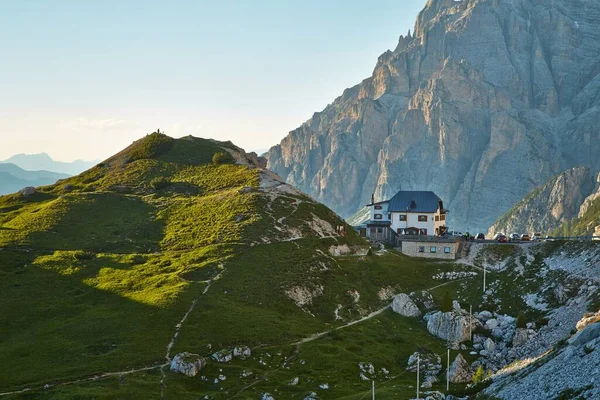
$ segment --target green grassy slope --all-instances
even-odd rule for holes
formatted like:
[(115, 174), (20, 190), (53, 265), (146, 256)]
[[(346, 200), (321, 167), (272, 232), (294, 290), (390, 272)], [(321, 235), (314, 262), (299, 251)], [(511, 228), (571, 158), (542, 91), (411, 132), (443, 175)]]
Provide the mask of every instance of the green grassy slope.
[[(536, 284), (534, 276), (516, 281), (512, 270), (489, 276), (490, 283), (496, 279), (502, 302), (480, 300), (480, 276), (454, 281), (433, 279), (441, 272), (471, 270), (468, 266), (409, 258), (392, 252), (366, 256), (350, 255), (332, 257), (331, 247), (345, 245), (354, 250), (366, 251), (365, 243), (346, 225), (346, 236), (338, 236), (334, 227), (345, 224), (335, 213), (291, 188), (270, 182), (261, 169), (232, 163), (229, 152), (240, 157), (240, 150), (231, 144), (193, 138), (171, 139), (153, 133), (85, 173), (39, 189), (30, 197), (15, 195), (0, 197), (0, 361), (0, 394), (28, 389), (6, 398), (41, 399), (169, 399), (226, 398), (258, 399), (267, 391), (279, 399), (303, 398), (312, 390), (324, 398), (361, 399), (371, 384), (359, 378), (358, 362), (371, 362), (377, 369), (378, 398), (403, 398), (413, 394), (414, 373), (403, 372), (409, 356), (419, 348), (444, 354), (446, 344), (428, 334), (423, 320), (400, 317), (387, 308), (391, 299), (381, 294), (430, 290), (439, 304), (447, 290), (455, 298), (478, 309), (509, 312), (524, 305), (513, 299), (513, 290), (527, 290)], [(216, 351), (240, 345), (252, 347), (252, 358), (221, 363), (211, 360), (198, 377), (190, 378), (170, 372), (166, 355), (170, 344), (169, 358), (185, 351), (208, 357)], [(487, 257), (518, 259), (521, 255), (500, 247), (491, 249)], [(312, 293), (298, 306), (290, 293)], [(381, 313), (358, 324), (344, 326), (380, 309)], [(319, 333), (324, 335), (300, 345), (296, 343)], [(535, 309), (530, 311), (529, 320), (541, 317)], [(298, 385), (287, 385), (298, 376)], [(214, 153), (223, 155), (213, 162)]]

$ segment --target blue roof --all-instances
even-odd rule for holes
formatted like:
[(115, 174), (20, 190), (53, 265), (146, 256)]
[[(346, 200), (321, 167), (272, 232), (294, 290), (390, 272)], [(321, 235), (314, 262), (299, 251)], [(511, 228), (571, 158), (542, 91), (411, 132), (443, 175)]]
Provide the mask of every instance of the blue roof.
[(401, 191), (389, 200), (388, 212), (412, 212), (435, 213), (437, 210), (441, 200), (433, 191)]

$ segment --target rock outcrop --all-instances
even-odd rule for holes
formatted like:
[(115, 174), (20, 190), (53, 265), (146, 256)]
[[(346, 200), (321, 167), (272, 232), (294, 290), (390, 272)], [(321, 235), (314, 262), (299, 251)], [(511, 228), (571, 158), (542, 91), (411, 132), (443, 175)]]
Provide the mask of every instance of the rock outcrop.
[(537, 188), (496, 222), (488, 232), (488, 237), (493, 237), (497, 233), (509, 234), (513, 232), (530, 234), (536, 232), (546, 233), (557, 228), (566, 222), (578, 216), (581, 207), (586, 199), (594, 190), (596, 182), (596, 177), (588, 167), (582, 166), (570, 169), (550, 180), (542, 186)]
[(470, 331), (469, 328), (469, 317), (456, 312), (447, 312), (445, 313), (440, 311), (429, 316), (427, 322), (427, 330), (433, 335), (450, 343), (457, 344), (469, 340)]
[(403, 316), (408, 317), (417, 317), (421, 316), (421, 312), (415, 303), (411, 299), (407, 294), (402, 293), (394, 297), (392, 305), (392, 310), (397, 313)]
[(473, 374), (469, 364), (461, 354), (458, 354), (453, 362), (450, 366), (449, 371), (449, 379), (451, 383), (468, 383), (472, 382)]
[(371, 77), (344, 92), (334, 102), (291, 133), (267, 153), (268, 166), (285, 179), (347, 218), (369, 202), (372, 192), (378, 200), (389, 197), (399, 190), (434, 190), (451, 210), (449, 227), (483, 232), (535, 188), (569, 168), (584, 164), (593, 171), (600, 170), (600, 130), (596, 129), (600, 116), (600, 3), (595, 0), (558, 0), (550, 2), (531, 0), (430, 0), (417, 18), (413, 35), (401, 36), (397, 48), (380, 55)]
[(206, 365), (206, 361), (201, 357), (197, 354), (187, 353), (189, 352), (185, 352), (176, 355), (171, 362), (170, 369), (171, 371), (181, 373), (189, 377), (195, 377)]

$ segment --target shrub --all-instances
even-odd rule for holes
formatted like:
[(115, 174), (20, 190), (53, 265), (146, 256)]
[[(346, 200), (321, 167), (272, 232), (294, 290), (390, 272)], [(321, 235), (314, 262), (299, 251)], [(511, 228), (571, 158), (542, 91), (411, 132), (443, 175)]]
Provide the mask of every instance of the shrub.
[(440, 308), (442, 312), (448, 312), (452, 311), (453, 306), (453, 302), (449, 292), (445, 291), (443, 299)]
[(169, 151), (173, 145), (174, 139), (158, 132), (154, 132), (146, 137), (136, 144), (136, 146), (130, 151), (130, 160), (133, 161), (137, 160), (155, 158)]
[(96, 254), (90, 251), (78, 250), (76, 251), (75, 251), (73, 255), (76, 260), (80, 261), (87, 260), (91, 260), (95, 258)]
[(525, 316), (522, 313), (518, 315), (516, 322), (516, 327), (519, 328), (526, 328), (527, 326), (527, 321)]
[(150, 185), (153, 189), (158, 190), (168, 187), (171, 183), (170, 181), (163, 177), (159, 177), (151, 180)]
[(223, 164), (230, 163), (233, 161), (232, 157), (229, 153), (221, 152), (217, 152), (213, 155), (212, 160), (213, 164), (217, 165), (219, 164)]
[(483, 365), (479, 365), (479, 366), (474, 374), (472, 379), (474, 384), (476, 384), (483, 381), (486, 377), (486, 373), (484, 368)]

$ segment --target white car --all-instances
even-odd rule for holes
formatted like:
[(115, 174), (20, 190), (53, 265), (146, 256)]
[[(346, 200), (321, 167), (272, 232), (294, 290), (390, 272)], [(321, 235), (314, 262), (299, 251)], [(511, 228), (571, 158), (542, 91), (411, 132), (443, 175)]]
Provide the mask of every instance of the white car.
[(507, 236), (502, 233), (496, 233), (493, 240), (497, 241), (500, 236)]

